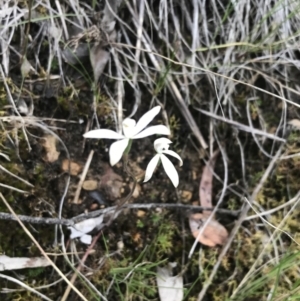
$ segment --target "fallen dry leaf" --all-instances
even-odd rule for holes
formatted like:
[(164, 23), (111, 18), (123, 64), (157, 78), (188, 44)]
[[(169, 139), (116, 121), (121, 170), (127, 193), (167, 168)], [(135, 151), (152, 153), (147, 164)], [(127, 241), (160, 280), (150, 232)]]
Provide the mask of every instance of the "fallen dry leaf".
[(93, 68), (94, 75), (94, 79), (95, 83), (97, 83), (101, 74), (102, 74), (105, 67), (109, 59), (110, 55), (110, 53), (106, 50), (104, 48), (102, 44), (100, 43), (91, 48), (90, 51), (90, 58), (91, 64)]
[[(83, 168), (82, 165), (74, 161), (70, 161), (70, 174), (74, 176), (76, 176), (81, 172)], [(62, 163), (61, 167), (64, 172), (69, 172), (69, 161), (68, 159), (64, 159), (62, 162)]]
[(33, 268), (49, 266), (51, 264), (50, 263), (46, 258), (42, 257), (34, 257), (30, 258), (22, 257), (9, 257), (5, 255), (0, 255), (0, 271), (11, 270), (21, 269), (26, 268)]
[[(228, 235), (228, 233), (224, 226), (222, 226), (219, 222), (214, 219), (211, 219), (208, 223), (207, 222), (205, 227), (202, 231), (202, 227), (207, 220), (207, 216), (206, 214), (198, 213), (199, 214), (194, 214), (190, 215), (189, 220), (190, 228), (193, 235), (199, 242), (203, 244), (211, 247), (215, 247), (217, 245), (222, 245), (226, 242)], [(200, 230), (202, 232), (199, 237)]]
[(43, 159), (47, 162), (51, 163), (57, 161), (60, 154), (61, 153), (57, 151), (56, 147), (57, 139), (52, 135), (47, 135), (43, 137), (43, 146), (46, 152), (46, 154)]
[[(227, 241), (228, 233), (224, 226), (214, 219), (214, 217), (210, 217), (212, 211), (204, 210), (203, 213), (191, 214), (189, 218), (189, 223), (191, 231), (194, 237), (201, 243), (208, 246), (213, 247), (217, 245), (222, 245)], [(213, 171), (218, 151), (213, 154), (206, 167), (204, 167), (199, 187), (199, 191), (200, 203), (202, 207), (212, 208), (212, 191)]]
[[(207, 165), (207, 166), (204, 167), (200, 183), (199, 189), (200, 205), (204, 207), (212, 208), (212, 192), (213, 172), (214, 166), (216, 161), (216, 157), (218, 153), (219, 152), (215, 152), (212, 157), (209, 161)], [(205, 214), (210, 214), (210, 211), (204, 211)]]

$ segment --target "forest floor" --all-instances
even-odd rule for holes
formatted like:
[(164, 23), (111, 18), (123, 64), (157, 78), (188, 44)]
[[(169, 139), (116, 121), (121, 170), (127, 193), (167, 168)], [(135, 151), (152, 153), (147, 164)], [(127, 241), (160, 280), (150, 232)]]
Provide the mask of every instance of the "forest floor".
[[(275, 7), (270, 0), (248, 5), (242, 1), (217, 3), (204, 1), (113, 1), (109, 4), (77, 1), (5, 1), (0, 9), (1, 52), (0, 79), (1, 129), (0, 142), (0, 300), (152, 300), (171, 301), (159, 295), (157, 284), (157, 269), (173, 262), (178, 263), (173, 274), (183, 278), (184, 300), (234, 301), (267, 300), (295, 300), (299, 297), (298, 288), (300, 268), (299, 245), (299, 131), (300, 127), (299, 54), (300, 5), (293, 1), (279, 1)], [(175, 188), (160, 163), (149, 182), (143, 183), (146, 167), (155, 154), (153, 145), (156, 135), (133, 141), (127, 161), (122, 160), (114, 166), (109, 165), (109, 151), (113, 139), (87, 139), (82, 136), (90, 130), (101, 128), (122, 132), (122, 120), (128, 117), (138, 120), (155, 105), (162, 109), (149, 125), (166, 125), (170, 130), (171, 149), (183, 159), (183, 166), (171, 158), (179, 177), (179, 185)], [(191, 234), (189, 219), (196, 209), (206, 205), (200, 188), (205, 169), (216, 150), (220, 151), (205, 190), (215, 209), (207, 236), (208, 242), (217, 232), (216, 222), (227, 230), (229, 236), (212, 246)], [(70, 239), (69, 227), (80, 221), (101, 216), (105, 220), (91, 230), (92, 244), (87, 246), (78, 239)], [(3, 256), (31, 258), (31, 264), (10, 269), (2, 262)], [(43, 265), (36, 262), (38, 257), (49, 257)], [(14, 215), (20, 215), (22, 221), (16, 221)], [(125, 200), (125, 207), (116, 209)]]

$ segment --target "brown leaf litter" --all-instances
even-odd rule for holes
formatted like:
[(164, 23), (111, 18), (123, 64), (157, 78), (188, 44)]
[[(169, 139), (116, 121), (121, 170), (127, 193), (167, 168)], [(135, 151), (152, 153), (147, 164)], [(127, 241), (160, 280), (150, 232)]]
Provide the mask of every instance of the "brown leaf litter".
[(60, 153), (61, 152), (58, 152), (56, 147), (57, 141), (57, 139), (52, 135), (47, 135), (43, 137), (43, 142), (42, 144), (44, 148), (46, 153), (44, 157), (42, 158), (47, 162), (52, 163), (58, 160)]
[[(191, 214), (189, 220), (190, 228), (194, 237), (201, 243), (208, 246), (213, 247), (217, 245), (223, 245), (227, 241), (228, 235), (226, 228), (217, 221), (214, 216), (211, 218), (211, 211), (205, 210), (201, 213)], [(216, 160), (218, 153), (218, 151), (213, 154), (213, 155), (206, 166), (204, 168), (201, 179), (199, 189), (200, 205), (209, 208), (213, 208), (212, 203), (212, 191), (213, 171)]]

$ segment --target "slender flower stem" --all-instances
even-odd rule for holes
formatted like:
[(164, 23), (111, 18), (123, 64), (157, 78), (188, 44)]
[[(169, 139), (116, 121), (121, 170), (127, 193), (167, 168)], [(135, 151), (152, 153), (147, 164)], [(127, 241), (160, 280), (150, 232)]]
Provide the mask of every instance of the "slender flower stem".
[(117, 212), (118, 211), (130, 200), (134, 192), (136, 187), (137, 181), (134, 174), (129, 170), (128, 165), (128, 153), (130, 150), (132, 144), (132, 140), (130, 140), (128, 146), (125, 151), (123, 155), (123, 163), (124, 163), (123, 167), (125, 172), (132, 178), (133, 182), (133, 186), (131, 190), (127, 196), (123, 199), (121, 199), (119, 203), (117, 205), (114, 213), (106, 224), (107, 227), (112, 223), (114, 219)]
[(128, 145), (123, 154), (126, 155), (128, 155), (131, 149), (132, 143), (132, 139), (130, 139), (128, 143)]

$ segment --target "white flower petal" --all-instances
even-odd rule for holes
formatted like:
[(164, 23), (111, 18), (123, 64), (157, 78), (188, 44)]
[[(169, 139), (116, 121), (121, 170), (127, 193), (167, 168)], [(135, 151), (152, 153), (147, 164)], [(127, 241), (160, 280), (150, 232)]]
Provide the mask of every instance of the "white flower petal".
[(169, 144), (173, 143), (172, 142), (172, 141), (166, 138), (159, 138), (154, 141), (154, 147), (156, 151), (156, 152), (161, 153), (162, 153), (163, 150), (167, 150), (169, 148)]
[(136, 135), (131, 138), (133, 139), (137, 139), (146, 137), (152, 135), (156, 134), (165, 135), (170, 135), (170, 131), (166, 126), (162, 125), (155, 125), (157, 126), (152, 126), (147, 128), (143, 131)]
[(103, 138), (108, 139), (120, 139), (124, 138), (124, 136), (114, 131), (106, 129), (99, 129), (95, 130), (92, 130), (88, 132), (83, 135), (86, 138), (95, 138), (99, 139)]
[(156, 106), (143, 115), (139, 120), (134, 129), (134, 135), (136, 135), (142, 131), (154, 118), (159, 112), (160, 112), (161, 108), (160, 106)]
[(110, 148), (109, 152), (110, 162), (111, 166), (113, 166), (119, 162), (125, 150), (128, 145), (129, 141), (130, 140), (126, 138), (121, 140), (120, 140), (113, 143)]
[(92, 241), (92, 237), (93, 236), (89, 235), (84, 234), (84, 235), (80, 237), (80, 240), (82, 243), (90, 245)]
[(70, 231), (71, 229), (71, 233), (70, 237), (71, 239), (82, 236), (83, 234), (91, 232), (95, 227), (98, 223), (98, 218), (89, 218), (91, 219), (84, 220), (80, 222), (75, 224), (73, 227), (69, 227)]
[(79, 231), (72, 227), (68, 227), (71, 231), (70, 239), (75, 239), (73, 238), (82, 237), (80, 236), (84, 235), (84, 233), (80, 231)]
[(178, 174), (173, 164), (172, 163), (165, 155), (161, 154), (160, 156), (162, 163), (163, 166), (166, 173), (172, 182), (175, 187), (177, 187), (179, 183), (179, 179)]
[(122, 125), (124, 126), (122, 127), (126, 127), (131, 128), (135, 127), (136, 123), (137, 122), (133, 119), (129, 118), (125, 118), (123, 121)]
[(150, 180), (157, 165), (159, 161), (160, 157), (159, 153), (158, 155), (157, 153), (150, 161), (147, 166), (145, 174), (145, 178), (143, 182), (146, 182)]
[(136, 122), (135, 120), (130, 118), (126, 118), (126, 120), (125, 118), (122, 124), (123, 126), (123, 132), (126, 138), (131, 138), (134, 134), (135, 124), (136, 126)]
[(181, 167), (183, 163), (181, 157), (175, 152), (171, 150), (166, 150), (162, 151), (162, 153), (170, 155), (176, 158), (180, 161), (180, 165)]

